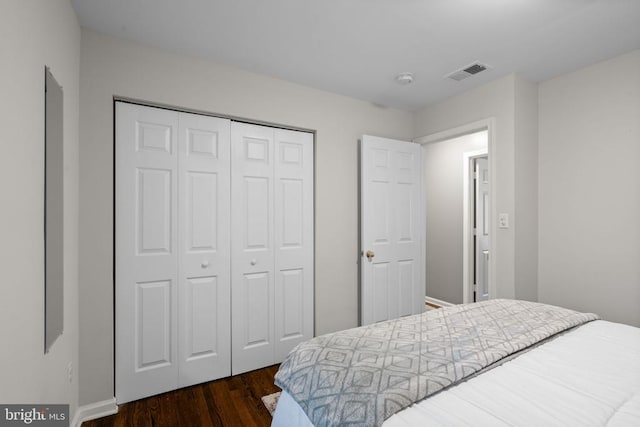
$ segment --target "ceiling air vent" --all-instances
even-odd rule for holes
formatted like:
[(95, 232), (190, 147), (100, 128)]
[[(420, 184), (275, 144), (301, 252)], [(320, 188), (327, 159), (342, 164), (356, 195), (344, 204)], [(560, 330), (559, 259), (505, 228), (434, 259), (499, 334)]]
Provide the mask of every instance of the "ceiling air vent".
[(452, 80), (460, 81), (477, 74), (486, 70), (490, 68), (488, 65), (480, 63), (476, 61), (475, 62), (455, 71), (451, 73), (446, 75), (445, 78), (454, 79)]

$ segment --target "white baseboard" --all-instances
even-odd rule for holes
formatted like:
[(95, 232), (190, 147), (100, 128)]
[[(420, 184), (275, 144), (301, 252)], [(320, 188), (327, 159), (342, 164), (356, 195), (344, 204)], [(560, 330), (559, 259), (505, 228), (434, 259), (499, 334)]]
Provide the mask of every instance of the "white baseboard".
[(451, 303), (428, 296), (425, 296), (425, 303), (428, 303), (436, 305), (443, 307), (446, 307), (456, 305), (452, 303)]
[(118, 407), (115, 398), (116, 397), (87, 405), (80, 406), (77, 411), (70, 426), (73, 427), (81, 427), (82, 422), (115, 414), (118, 412)]

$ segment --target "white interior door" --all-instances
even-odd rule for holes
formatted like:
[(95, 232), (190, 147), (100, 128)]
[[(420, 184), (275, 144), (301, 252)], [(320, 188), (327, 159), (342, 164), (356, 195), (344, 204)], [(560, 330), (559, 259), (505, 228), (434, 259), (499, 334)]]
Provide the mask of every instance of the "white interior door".
[(281, 362), (296, 345), (313, 337), (314, 301), (314, 258), (313, 179), (313, 134), (304, 132), (276, 129), (275, 133), (275, 196), (275, 306), (275, 363)]
[(272, 128), (233, 122), (231, 131), (232, 155), (232, 210), (234, 217), (232, 221), (232, 374), (236, 374), (272, 364), (274, 359), (274, 152), (274, 133)]
[(116, 397), (118, 404), (176, 388), (178, 381), (177, 334), (177, 285), (178, 279), (177, 216), (178, 151), (177, 144), (178, 116), (175, 112), (120, 103), (116, 105), (116, 251), (115, 255), (116, 269)]
[(424, 224), (422, 158), (422, 150), (419, 144), (364, 135), (361, 142), (361, 307), (361, 325), (418, 313), (424, 310), (425, 293), (423, 243)]
[(193, 114), (179, 113), (179, 294), (179, 320), (178, 325), (179, 347), (179, 386), (183, 387), (230, 375), (231, 370), (230, 279), (230, 120)]
[(475, 301), (483, 301), (489, 298), (488, 280), (489, 260), (490, 255), (489, 250), (489, 177), (488, 160), (485, 156), (475, 159), (475, 249), (475, 280), (474, 284), (475, 294)]

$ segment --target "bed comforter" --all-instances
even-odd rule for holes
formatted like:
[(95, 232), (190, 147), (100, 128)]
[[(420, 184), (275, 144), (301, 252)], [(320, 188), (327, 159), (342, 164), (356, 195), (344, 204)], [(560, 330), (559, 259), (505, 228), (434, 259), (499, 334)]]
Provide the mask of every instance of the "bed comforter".
[(507, 357), (561, 332), (598, 318), (594, 315), (538, 303), (508, 300), (492, 300), (480, 303), (456, 306), (321, 336), (301, 344), (293, 350), (282, 364), (276, 376), (276, 383), (295, 400), (315, 426), (337, 426), (344, 425), (379, 426), (389, 417), (404, 408), (451, 385), (463, 380)]

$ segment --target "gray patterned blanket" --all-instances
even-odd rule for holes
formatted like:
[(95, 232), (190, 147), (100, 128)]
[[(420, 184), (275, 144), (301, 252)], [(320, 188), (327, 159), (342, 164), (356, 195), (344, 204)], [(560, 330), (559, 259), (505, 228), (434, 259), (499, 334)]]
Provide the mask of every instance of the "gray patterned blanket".
[(320, 336), (297, 346), (281, 365), (274, 382), (294, 398), (316, 427), (344, 426), (380, 426), (385, 419), (407, 406), (462, 380), (510, 355), (563, 331), (598, 318), (597, 316), (539, 303), (510, 300), (492, 300), (478, 303), (448, 307), (402, 318)]

